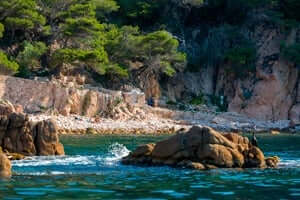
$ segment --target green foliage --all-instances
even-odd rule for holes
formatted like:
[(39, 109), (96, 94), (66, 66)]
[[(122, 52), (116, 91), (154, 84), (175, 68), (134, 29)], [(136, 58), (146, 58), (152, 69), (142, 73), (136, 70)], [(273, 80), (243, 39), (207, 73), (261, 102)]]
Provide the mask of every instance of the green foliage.
[(42, 42), (35, 42), (31, 43), (27, 41), (25, 41), (23, 46), (24, 46), (22, 51), (18, 54), (17, 59), (18, 63), (23, 66), (27, 66), (29, 68), (33, 69), (37, 67), (40, 67), (40, 59), (42, 55), (46, 53), (47, 49), (46, 45)]
[(300, 43), (295, 43), (295, 44), (288, 46), (284, 46), (282, 49), (282, 54), (286, 60), (287, 59), (289, 61), (294, 62), (299, 68), (300, 66)]
[(169, 100), (165, 103), (168, 105), (172, 105), (171, 106), (177, 105), (177, 103), (171, 100)]
[(174, 75), (178, 70), (182, 70), (184, 66), (186, 58), (184, 54), (178, 52), (178, 48), (179, 44), (177, 40), (173, 38), (171, 34), (165, 31), (157, 31), (152, 33), (146, 34), (141, 34), (137, 27), (132, 27), (126, 26), (119, 29), (115, 28), (117, 27), (112, 27), (107, 36), (108, 40), (105, 46), (106, 49), (110, 58), (111, 62), (117, 63), (122, 66), (131, 67), (129, 61), (136, 61), (142, 64), (141, 65), (138, 70), (141, 70), (147, 73), (153, 73), (158, 74), (163, 73), (169, 76)]
[(205, 104), (205, 102), (204, 95), (202, 94), (198, 96), (196, 96), (193, 98), (192, 99), (190, 102), (190, 104), (196, 105), (200, 105)]
[(4, 52), (0, 51), (0, 74), (9, 75), (14, 74), (18, 72), (19, 65), (16, 62), (9, 60), (7, 56)]
[(45, 17), (40, 14), (35, 0), (1, 0), (0, 3), (0, 21), (5, 25), (6, 29), (11, 31), (12, 33), (12, 39), (13, 39), (15, 31), (19, 30), (28, 32), (37, 31), (44, 25), (45, 25), (46, 21)]
[(126, 24), (143, 25), (148, 24), (152, 24), (152, 22), (159, 18), (162, 12), (164, 7), (169, 3), (168, 0), (116, 0), (120, 7), (118, 15), (120, 17), (120, 21), (122, 21)]
[(98, 19), (104, 19), (105, 17), (105, 15), (110, 14), (110, 13), (118, 11), (119, 7), (119, 5), (115, 2), (117, 1), (111, 0), (93, 0), (93, 3), (96, 7), (96, 15)]
[(42, 42), (35, 42), (31, 43), (27, 41), (25, 41), (23, 45), (23, 50), (18, 54), (17, 59), (16, 59), (20, 66), (20, 70), (19, 71), (18, 76), (23, 77), (29, 77), (32, 71), (35, 71), (40, 69), (41, 67), (41, 56), (45, 54), (47, 50), (47, 49), (46, 45)]
[(254, 72), (256, 68), (255, 66), (256, 54), (256, 50), (254, 47), (250, 46), (243, 46), (239, 47), (235, 47), (228, 50), (225, 54), (225, 60), (227, 60), (229, 64), (229, 66), (227, 69), (227, 71), (235, 73), (236, 76), (242, 78), (246, 76), (250, 72)]
[[(100, 32), (103, 28), (103, 26), (97, 21), (96, 16), (95, 10), (96, 8), (92, 1), (83, 1), (83, 3), (79, 3), (71, 4), (66, 11), (62, 12), (60, 15), (64, 20), (64, 22), (60, 24), (60, 31), (63, 35), (61, 37), (65, 39), (67, 44), (67, 42), (77, 43), (78, 39), (79, 39), (80, 43), (84, 41), (80, 40), (84, 36), (85, 40), (92, 39), (96, 37)], [(71, 40), (73, 41), (66, 41), (68, 40), (72, 39)]]
[(104, 49), (90, 50), (75, 49), (63, 48), (65, 49), (60, 49), (56, 51), (55, 52), (52, 56), (52, 65), (55, 66), (61, 66), (64, 64), (70, 64), (75, 66), (79, 66), (83, 63), (92, 68), (97, 72), (100, 74), (104, 74), (106, 69), (105, 65), (108, 63), (107, 55)]
[(4, 29), (4, 25), (0, 23), (0, 38), (4, 37), (3, 36)]

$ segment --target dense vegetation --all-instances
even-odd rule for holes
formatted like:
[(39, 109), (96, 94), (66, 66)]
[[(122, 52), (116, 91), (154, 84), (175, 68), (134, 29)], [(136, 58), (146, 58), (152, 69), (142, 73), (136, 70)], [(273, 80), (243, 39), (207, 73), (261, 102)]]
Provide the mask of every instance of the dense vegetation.
[(33, 74), (54, 70), (69, 70), (76, 67), (87, 68), (101, 75), (108, 74), (124, 78), (128, 77), (131, 63), (137, 62), (141, 63), (141, 67), (158, 74), (163, 73), (170, 76), (184, 67), (185, 59), (185, 55), (178, 51), (179, 43), (171, 34), (164, 30), (157, 31), (146, 33), (140, 31), (138, 27), (117, 25), (110, 23), (109, 14), (116, 11), (120, 8), (116, 1), (110, 0), (4, 0), (0, 2), (0, 19), (1, 55), (1, 68), (7, 72), (27, 77)]
[[(187, 70), (198, 70), (200, 66), (220, 66), (220, 63), (225, 63), (226, 71), (240, 77), (244, 77), (255, 70), (256, 51), (255, 44), (239, 28), (247, 19), (249, 15), (262, 12), (268, 16), (271, 22), (285, 29), (299, 26), (300, 16), (300, 0), (159, 0), (0, 0), (0, 68), (2, 73), (27, 77), (52, 73), (56, 71), (67, 71), (77, 67), (94, 72), (100, 76), (105, 76), (120, 79), (129, 79), (132, 71), (139, 71), (145, 73), (153, 73), (159, 76), (163, 75), (172, 76), (179, 71), (185, 70), (187, 59), (188, 65)], [(203, 40), (195, 55), (186, 55), (178, 50), (185, 50), (179, 42), (182, 24), (176, 19), (171, 19), (165, 16), (171, 4), (176, 4), (190, 8), (190, 14), (184, 22), (184, 26), (191, 24), (205, 24)], [(284, 47), (281, 55), (299, 65), (299, 43)], [(183, 16), (184, 12), (177, 12), (178, 16)], [(171, 32), (179, 37), (174, 37)]]

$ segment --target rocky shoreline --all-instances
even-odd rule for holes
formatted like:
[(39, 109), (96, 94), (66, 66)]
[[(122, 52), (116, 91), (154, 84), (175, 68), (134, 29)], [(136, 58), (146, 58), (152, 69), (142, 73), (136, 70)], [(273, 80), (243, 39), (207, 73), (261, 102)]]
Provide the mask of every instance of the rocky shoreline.
[(160, 134), (173, 134), (182, 129), (188, 129), (195, 125), (200, 126), (206, 126), (211, 127), (221, 132), (228, 133), (226, 132), (247, 133), (253, 132), (260, 133), (264, 133), (279, 134), (280, 132), (287, 133), (300, 133), (299, 127), (290, 127), (288, 121), (269, 122), (250, 119), (241, 116), (235, 113), (225, 113), (214, 116), (203, 113), (193, 114), (198, 115), (199, 119), (195, 119), (182, 117), (184, 115), (186, 116), (191, 113), (184, 112), (178, 113), (179, 112), (168, 111), (165, 109), (159, 109), (161, 113), (162, 111), (172, 113), (173, 116), (165, 116), (149, 114), (148, 118), (140, 119), (130, 119), (122, 120), (100, 117), (95, 118), (78, 115), (68, 115), (70, 116), (41, 114), (35, 115), (29, 115), (30, 121), (37, 122), (50, 119), (56, 122), (59, 134), (74, 134), (78, 135), (85, 134), (101, 134), (108, 135), (106, 134), (121, 135), (144, 135), (151, 134), (155, 135)]
[(16, 108), (29, 114), (30, 121), (37, 122), (48, 119), (52, 119), (57, 123), (60, 134), (83, 134), (87, 133), (110, 134), (147, 134), (174, 133), (183, 128), (189, 128), (194, 125), (211, 127), (219, 131), (226, 132), (272, 132), (276, 133), (281, 132), (300, 132), (300, 123), (289, 120), (265, 121), (248, 117), (242, 114), (231, 112), (218, 113), (209, 107), (201, 106), (197, 107), (196, 112), (188, 110), (182, 111), (173, 108), (151, 107), (146, 104), (146, 98), (144, 93), (138, 90), (125, 91), (113, 91), (87, 85), (81, 85), (75, 84), (83, 77), (64, 77), (58, 80), (54, 79), (50, 81), (34, 80), (23, 79), (6, 76), (0, 76), (0, 99), (10, 101)]
[(30, 120), (36, 122), (51, 119), (57, 123), (58, 129), (59, 134), (122, 134), (133, 134), (137, 135), (142, 134), (170, 134), (174, 133), (183, 128), (189, 128), (189, 125), (182, 124), (178, 121), (169, 119), (157, 118), (153, 118), (145, 120), (116, 120), (105, 118), (92, 118), (76, 115), (64, 116), (60, 115), (56, 116), (44, 115), (31, 115)]

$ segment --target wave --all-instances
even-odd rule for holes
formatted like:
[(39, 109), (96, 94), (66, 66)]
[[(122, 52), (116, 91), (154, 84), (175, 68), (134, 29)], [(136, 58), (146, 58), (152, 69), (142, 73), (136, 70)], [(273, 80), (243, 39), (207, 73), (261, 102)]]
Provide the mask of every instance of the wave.
[(97, 172), (100, 168), (113, 166), (118, 165), (122, 157), (127, 156), (130, 152), (124, 144), (114, 143), (108, 147), (107, 152), (101, 155), (84, 155), (62, 156), (38, 156), (28, 157), (22, 160), (18, 160), (12, 161), (12, 165), (17, 174), (39, 175), (50, 174), (57, 175), (67, 173), (71, 173), (76, 170), (79, 171), (84, 172), (84, 169), (88, 169), (92, 172)]

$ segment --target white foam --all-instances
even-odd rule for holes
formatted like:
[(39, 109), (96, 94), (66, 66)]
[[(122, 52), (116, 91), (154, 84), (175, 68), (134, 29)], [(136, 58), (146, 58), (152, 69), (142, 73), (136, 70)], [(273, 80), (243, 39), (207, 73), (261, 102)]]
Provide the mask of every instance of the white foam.
[(278, 166), (281, 168), (300, 168), (300, 159), (283, 159), (279, 164)]
[(25, 159), (12, 161), (12, 165), (15, 167), (35, 167), (39, 166), (43, 167), (52, 166), (97, 166), (99, 163), (103, 165), (112, 165), (118, 163), (121, 159), (123, 157), (128, 155), (130, 151), (124, 145), (117, 143), (115, 143), (110, 146), (109, 145), (108, 151), (106, 154), (102, 155), (85, 155), (63, 156), (40, 156), (28, 157)]
[(127, 156), (130, 152), (126, 147), (125, 145), (117, 143), (113, 143), (109, 148), (108, 154), (104, 159), (105, 164), (111, 165), (121, 160), (121, 158)]

